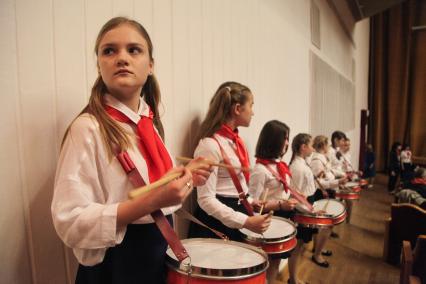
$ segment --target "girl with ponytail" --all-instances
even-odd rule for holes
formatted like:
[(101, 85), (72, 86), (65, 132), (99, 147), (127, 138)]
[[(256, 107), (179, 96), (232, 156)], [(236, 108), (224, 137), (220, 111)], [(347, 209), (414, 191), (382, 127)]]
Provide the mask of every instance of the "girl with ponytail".
[[(207, 167), (192, 173), (183, 167), (174, 167), (172, 159), (163, 142), (164, 132), (158, 110), (160, 99), (160, 93), (158, 84), (153, 73), (153, 47), (148, 33), (138, 22), (122, 17), (118, 17), (110, 20), (103, 26), (96, 40), (95, 50), (99, 75), (94, 84), (88, 104), (77, 118), (69, 126), (63, 141), (56, 174), (54, 193), (51, 208), (54, 226), (59, 236), (67, 246), (72, 247), (79, 264), (76, 283), (165, 283), (165, 260), (167, 245), (162, 228), (172, 225), (172, 214), (190, 193), (193, 187), (204, 184), (210, 173)], [(168, 184), (136, 198), (128, 201), (127, 195), (137, 184), (154, 182), (170, 171), (179, 172), (182, 176)], [(161, 219), (163, 227), (159, 229), (153, 221), (154, 215), (156, 223)]]
[[(195, 150), (194, 157), (205, 157), (218, 162), (223, 160), (240, 169), (233, 172), (227, 169), (215, 167), (205, 185), (198, 187), (197, 192), (198, 207), (195, 214), (198, 219), (209, 226), (227, 235), (231, 240), (242, 241), (242, 235), (238, 229), (246, 228), (257, 233), (263, 233), (268, 227), (271, 220), (269, 214), (253, 216), (249, 198), (245, 198), (248, 191), (249, 173), (248, 169), (250, 165), (247, 150), (242, 140), (238, 134), (238, 127), (249, 127), (252, 115), (253, 96), (249, 88), (237, 82), (226, 82), (219, 86), (211, 101), (206, 117), (202, 123), (198, 135), (199, 143)], [(189, 233), (190, 237), (218, 238), (211, 231), (191, 222)]]

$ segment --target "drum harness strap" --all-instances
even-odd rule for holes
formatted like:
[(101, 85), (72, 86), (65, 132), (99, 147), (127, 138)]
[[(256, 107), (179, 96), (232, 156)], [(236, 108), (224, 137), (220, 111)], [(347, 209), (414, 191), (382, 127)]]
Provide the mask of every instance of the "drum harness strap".
[(274, 170), (272, 168), (269, 164), (265, 166), (266, 167), (276, 179), (282, 183), (284, 187), (290, 191), (291, 195), (301, 203), (305, 205), (308, 209), (312, 211), (313, 210), (313, 206), (309, 203), (305, 197), (304, 197), (294, 189), (289, 186), (286, 180), (282, 179), (280, 175)]
[[(188, 279), (187, 282), (188, 284), (191, 277), (192, 270), (191, 259), (175, 232), (161, 210), (160, 209), (151, 213), (151, 215), (164, 238), (165, 238), (180, 264), (184, 259), (189, 258), (189, 264), (184, 264), (187, 268)], [(117, 154), (116, 156), (122, 167), (126, 173), (130, 181), (134, 187), (139, 187), (147, 185), (143, 179), (143, 178), (126, 151)], [(230, 239), (224, 234), (211, 228), (200, 221), (184, 209), (181, 208), (174, 213), (179, 216), (180, 216), (209, 229), (219, 237), (225, 241)]]
[[(247, 196), (244, 191), (239, 180), (234, 168), (232, 167), (228, 167), (227, 169), (235, 186), (238, 193), (239, 198), (239, 202), (241, 202), (247, 211), (249, 216), (254, 216), (254, 212), (252, 207), (249, 203), (247, 199)], [(232, 166), (229, 157), (226, 153), (219, 141), (213, 136), (212, 138), (216, 141), (219, 147), (225, 164)]]

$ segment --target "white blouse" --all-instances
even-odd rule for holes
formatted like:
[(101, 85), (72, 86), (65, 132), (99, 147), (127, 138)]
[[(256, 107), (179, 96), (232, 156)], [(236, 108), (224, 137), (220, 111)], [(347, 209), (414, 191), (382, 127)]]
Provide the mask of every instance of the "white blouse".
[(290, 165), (290, 170), (292, 174), (292, 179), (293, 183), (300, 193), (304, 194), (307, 197), (314, 195), (316, 188), (314, 177), (311, 169), (303, 158), (299, 156), (296, 156)]
[(346, 172), (355, 171), (354, 167), (352, 165), (351, 159), (351, 155), (349, 151), (347, 152), (342, 154), (343, 163), (342, 164), (342, 169)]
[[(268, 200), (288, 200), (290, 196), (290, 192), (285, 192), (283, 184), (276, 178), (274, 176), (265, 165), (258, 163), (257, 162), (252, 171), (250, 176), (249, 189), (249, 195), (254, 199), (260, 200), (263, 196), (263, 192), (268, 188), (268, 194), (266, 198)], [(269, 166), (276, 172), (278, 173), (277, 164), (270, 164)], [(291, 180), (289, 176), (286, 176), (287, 184), (289, 185), (291, 184)]]
[[(102, 262), (107, 248), (121, 243), (126, 232), (126, 228), (117, 229), (117, 210), (119, 203), (128, 199), (128, 193), (133, 187), (121, 165), (115, 157), (109, 160), (107, 150), (103, 142), (98, 122), (89, 114), (82, 114), (73, 121), (60, 153), (55, 180), (53, 198), (51, 208), (54, 226), (59, 236), (66, 245), (72, 248), (79, 263), (89, 266)], [(130, 137), (133, 147), (127, 150), (129, 155), (145, 181), (149, 184), (149, 180), (146, 162), (138, 150), (135, 137), (136, 133), (135, 127), (126, 123), (116, 122), (130, 133), (135, 134)], [(106, 95), (106, 103), (110, 106), (116, 108), (125, 114), (136, 123), (140, 120), (140, 115), (148, 115), (148, 105), (141, 99), (139, 110), (135, 113), (112, 96)], [(154, 222), (150, 215), (145, 215), (133, 223), (150, 223)], [(179, 206), (161, 209), (166, 216), (177, 210)]]
[(324, 188), (331, 188), (335, 189), (338, 188), (338, 181), (335, 177), (331, 169), (331, 163), (330, 163), (325, 155), (317, 152), (312, 153), (312, 158), (310, 162), (310, 166), (314, 175), (317, 176), (322, 172), (324, 172), (325, 176), (325, 177), (320, 178), (319, 181)]
[(346, 174), (343, 168), (344, 167), (343, 163), (344, 163), (343, 157), (342, 156), (339, 160), (336, 155), (339, 150), (340, 152), (340, 149), (338, 148), (329, 147), (328, 151), (327, 156), (330, 162), (332, 174), (336, 177), (342, 177)]
[[(213, 167), (213, 170), (208, 179), (205, 185), (197, 187), (197, 200), (200, 207), (208, 214), (219, 220), (225, 225), (231, 228), (242, 228), (248, 217), (246, 214), (236, 211), (219, 201), (216, 197), (216, 195), (227, 197), (233, 197), (238, 198), (238, 193), (226, 168)], [(218, 143), (214, 139), (210, 137), (201, 139), (194, 153), (194, 157), (203, 157), (218, 162), (222, 162), (223, 158)], [(215, 137), (220, 143), (230, 160), (231, 164), (237, 167), (241, 167), (241, 164), (235, 152), (236, 147), (231, 139), (229, 139), (220, 135), (215, 135)], [(248, 193), (248, 187), (243, 172), (239, 170), (236, 170), (238, 178), (245, 193)]]

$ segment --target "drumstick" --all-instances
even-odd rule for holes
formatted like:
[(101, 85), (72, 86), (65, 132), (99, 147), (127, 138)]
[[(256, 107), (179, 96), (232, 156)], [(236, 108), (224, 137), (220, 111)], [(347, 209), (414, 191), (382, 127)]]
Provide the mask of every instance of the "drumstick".
[(262, 210), (263, 212), (265, 202), (269, 191), (269, 188), (266, 188), (266, 191), (265, 189), (263, 199), (262, 201), (263, 203), (260, 209), (259, 214), (262, 215)]
[[(233, 166), (222, 163), (217, 163), (213, 161), (206, 159), (198, 162), (203, 163), (205, 163), (211, 166), (215, 166), (225, 168), (231, 168), (238, 169), (244, 171), (249, 171), (252, 169), (245, 167)], [(183, 162), (189, 162), (193, 160), (192, 158), (191, 158), (179, 156), (175, 158), (177, 159), (176, 160)]]
[[(176, 172), (174, 173), (170, 173), (163, 176), (163, 177), (156, 181), (152, 183), (135, 189), (129, 192), (128, 196), (131, 200), (137, 197), (154, 189), (164, 185), (178, 178), (182, 175), (182, 172)], [(187, 170), (193, 171), (197, 169), (201, 168), (204, 166), (200, 163), (194, 163), (194, 164), (186, 166)]]
[(322, 207), (322, 211), (326, 212), (326, 210), (328, 206), (330, 199), (331, 198), (327, 199), (327, 201), (323, 208)]

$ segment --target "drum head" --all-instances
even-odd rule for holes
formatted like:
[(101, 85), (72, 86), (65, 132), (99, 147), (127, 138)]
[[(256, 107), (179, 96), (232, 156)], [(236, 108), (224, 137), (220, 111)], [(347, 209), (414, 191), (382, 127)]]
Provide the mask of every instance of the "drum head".
[(350, 182), (347, 182), (345, 185), (345, 186), (350, 188), (354, 187), (359, 186), (359, 183), (357, 182), (352, 182), (354, 181)]
[(170, 248), (167, 249), (167, 265), (173, 269), (183, 274), (187, 274), (187, 268), (190, 260), (192, 267), (192, 276), (197, 276), (202, 278), (221, 279), (226, 276), (226, 279), (239, 279), (244, 278), (258, 274), (264, 271), (268, 265), (266, 253), (253, 246), (233, 241), (225, 241), (217, 239), (207, 239), (196, 238), (192, 239), (181, 240), (190, 257), (186, 259), (180, 265), (176, 257)]
[(327, 214), (333, 217), (335, 217), (339, 216), (345, 212), (345, 208), (344, 204), (339, 201), (332, 199), (322, 199), (322, 200), (315, 201), (313, 205), (314, 207), (314, 211), (317, 211), (324, 210), (324, 207)]
[(250, 239), (258, 241), (260, 240), (273, 241), (278, 241), (286, 239), (292, 236), (296, 233), (296, 228), (293, 222), (289, 220), (277, 216), (273, 216), (269, 228), (261, 235), (244, 228), (240, 230), (243, 234), (249, 237)]

